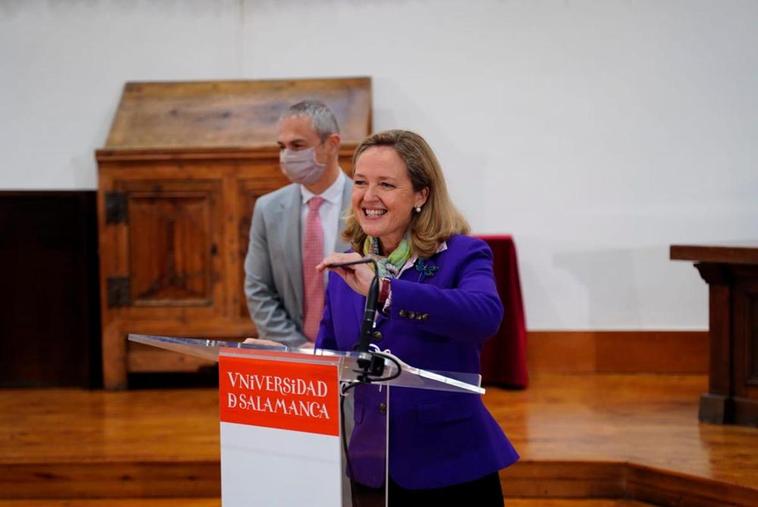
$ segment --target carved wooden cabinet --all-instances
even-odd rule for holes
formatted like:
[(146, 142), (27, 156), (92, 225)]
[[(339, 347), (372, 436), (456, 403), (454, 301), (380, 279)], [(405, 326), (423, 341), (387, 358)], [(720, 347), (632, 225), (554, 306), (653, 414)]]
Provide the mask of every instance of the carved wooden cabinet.
[(256, 198), (288, 183), (279, 168), (275, 121), (287, 106), (305, 98), (320, 99), (333, 109), (342, 128), (343, 144), (340, 156), (342, 168), (348, 170), (354, 145), (371, 131), (371, 86), (369, 78), (332, 79), (163, 83), (126, 83), (105, 147), (96, 152), (98, 167), (98, 205), (104, 387), (126, 388), (128, 372), (192, 371), (205, 363), (199, 360), (126, 342), (128, 333), (158, 334), (175, 336), (239, 338), (256, 335), (245, 303), (243, 263), (247, 248), (251, 215)]

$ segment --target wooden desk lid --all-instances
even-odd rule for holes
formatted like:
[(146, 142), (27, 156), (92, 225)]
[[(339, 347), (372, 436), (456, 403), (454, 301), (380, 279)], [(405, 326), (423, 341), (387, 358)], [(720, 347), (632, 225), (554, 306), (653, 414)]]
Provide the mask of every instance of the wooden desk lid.
[(305, 99), (321, 100), (334, 111), (341, 129), (344, 144), (357, 143), (371, 132), (371, 80), (367, 77), (352, 78), (189, 82), (131, 82), (126, 84), (105, 147), (107, 151), (165, 149), (243, 148), (271, 147), (275, 143), (277, 121), (281, 113), (290, 105)]

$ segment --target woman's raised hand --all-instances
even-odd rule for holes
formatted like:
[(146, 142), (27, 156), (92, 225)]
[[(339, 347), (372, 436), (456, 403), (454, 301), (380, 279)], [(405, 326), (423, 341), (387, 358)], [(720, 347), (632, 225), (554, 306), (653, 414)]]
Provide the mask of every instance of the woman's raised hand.
[(365, 296), (367, 295), (374, 273), (368, 264), (359, 264), (348, 266), (330, 268), (329, 265), (359, 260), (363, 257), (357, 253), (354, 252), (350, 253), (334, 253), (324, 258), (320, 264), (316, 266), (317, 271), (323, 272), (326, 269), (330, 269), (336, 273), (356, 292)]

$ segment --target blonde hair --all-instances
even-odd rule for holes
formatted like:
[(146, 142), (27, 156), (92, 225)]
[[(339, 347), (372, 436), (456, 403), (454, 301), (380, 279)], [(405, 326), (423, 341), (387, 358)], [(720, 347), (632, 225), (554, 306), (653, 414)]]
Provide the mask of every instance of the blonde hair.
[[(428, 197), (419, 214), (413, 211), (409, 228), (412, 253), (423, 258), (429, 257), (435, 253), (441, 243), (455, 234), (468, 234), (470, 229), (468, 223), (451, 201), (440, 165), (430, 146), (422, 137), (413, 132), (402, 130), (388, 130), (371, 135), (360, 143), (353, 154), (352, 165), (354, 174), (357, 161), (364, 152), (372, 147), (392, 147), (404, 162), (415, 193), (428, 187)], [(351, 244), (354, 251), (362, 253), (366, 236), (351, 208), (347, 218), (343, 238)]]

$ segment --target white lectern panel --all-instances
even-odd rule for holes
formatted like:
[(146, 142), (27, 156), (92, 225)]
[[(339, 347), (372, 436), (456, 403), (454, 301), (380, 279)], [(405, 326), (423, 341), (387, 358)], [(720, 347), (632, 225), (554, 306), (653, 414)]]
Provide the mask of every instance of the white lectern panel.
[(223, 507), (262, 506), (281, 507), (303, 505), (311, 507), (337, 507), (342, 505), (341, 460), (341, 445), (339, 437), (326, 435), (222, 422), (221, 427), (221, 466)]

